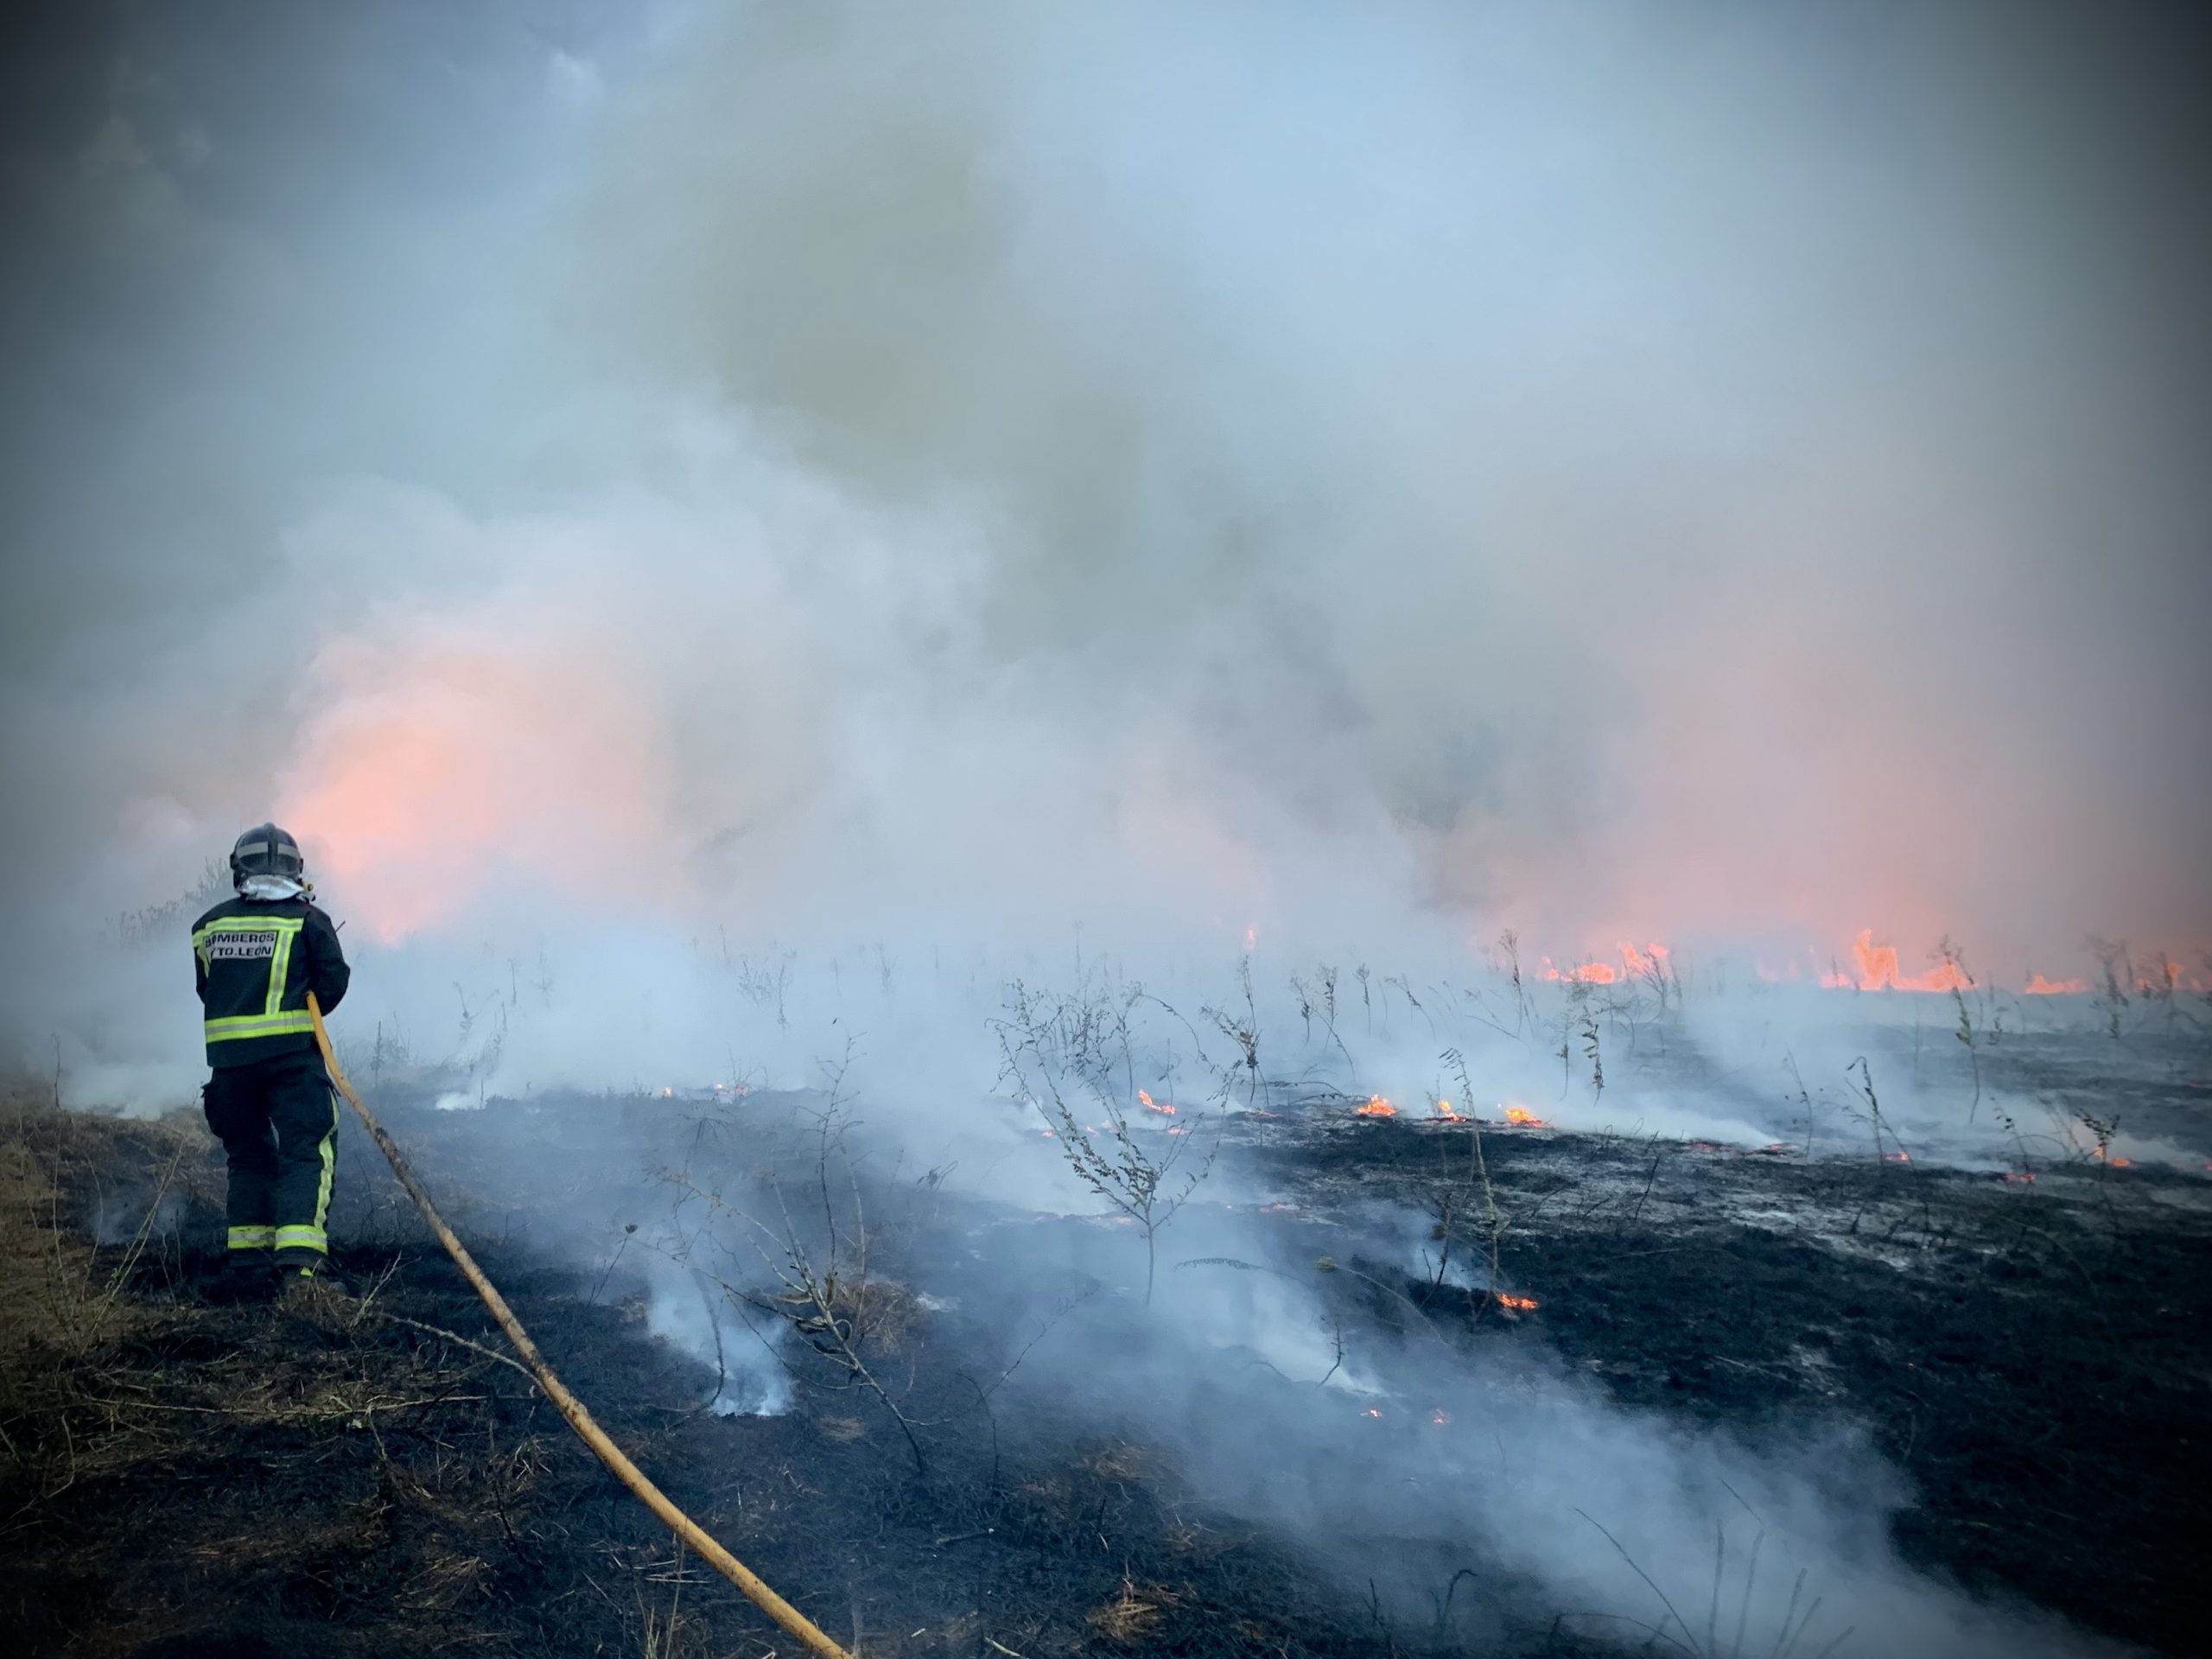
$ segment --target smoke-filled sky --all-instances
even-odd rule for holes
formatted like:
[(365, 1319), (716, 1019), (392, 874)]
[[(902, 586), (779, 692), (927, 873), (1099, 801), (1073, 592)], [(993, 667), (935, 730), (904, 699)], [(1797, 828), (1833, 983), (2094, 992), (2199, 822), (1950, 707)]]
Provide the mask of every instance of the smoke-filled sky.
[(241, 827), (273, 813), (302, 835), (333, 908), (388, 944), (560, 914), (780, 938), (1061, 937), (1074, 920), (1228, 951), (1249, 926), (1384, 950), (1393, 931), (1485, 940), (1508, 925), (1563, 953), (1689, 936), (1823, 958), (1867, 926), (1914, 959), (1946, 932), (2012, 966), (2074, 967), (2088, 931), (2183, 950), (2209, 942), (2212, 321), (2206, 29), (2179, 7), (2001, 4), (1179, 5), (279, 4), (18, 8), (0, 70), (6, 342), (0, 634), (8, 995), (26, 994), (100, 918), (175, 895)]

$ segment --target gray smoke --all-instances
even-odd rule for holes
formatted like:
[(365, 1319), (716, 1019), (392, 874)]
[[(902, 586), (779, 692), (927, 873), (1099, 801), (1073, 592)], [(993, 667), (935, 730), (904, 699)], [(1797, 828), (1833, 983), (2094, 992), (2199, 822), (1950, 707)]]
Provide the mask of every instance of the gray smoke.
[[(173, 900), (242, 826), (276, 812), (301, 833), (359, 969), (347, 1050), (451, 1059), (473, 1089), (804, 1078), (862, 1016), (876, 1097), (912, 1101), (902, 1136), (961, 1147), (996, 1071), (983, 1026), (1008, 977), (1049, 984), (1103, 951), (1194, 1003), (1249, 945), (1274, 976), (1305, 960), (1470, 983), (1502, 926), (1562, 964), (1652, 941), (1760, 955), (1813, 976), (1871, 927), (1916, 971), (1947, 933), (1991, 976), (2083, 974), (2088, 931), (2181, 950), (2212, 941), (2204, 869), (2207, 354), (2212, 220), (2185, 157), (2204, 152), (2201, 26), (2151, 10), (1604, 4), (1560, 16), (1510, 6), (571, 7), (240, 4), (55, 8), (0, 54), (8, 384), (0, 409), (0, 739), (6, 758), (0, 1035), (77, 1099), (151, 1108), (186, 1098), (196, 1051)], [(1715, 1468), (1732, 1468), (1904, 1641), (1967, 1617), (1870, 1542), (1890, 1491), (1837, 1494), (1618, 1418), (1562, 1385), (1527, 1408), (1570, 1445), (1534, 1494), (1469, 1472), (1431, 1512), (1440, 1534), (1520, 1540), (1531, 1572), (1616, 1593), (1611, 1556), (1560, 1515), (1618, 1476), (1641, 1560), (1707, 1535)], [(1773, 1135), (1772, 1103), (1653, 1095), (1637, 1106), (1669, 1128)], [(1412, 1096), (1433, 1087), (1437, 1042), (1402, 1005), (1371, 1085)], [(1768, 1010), (1710, 1015), (1713, 1051), (1779, 1072)], [(1255, 1449), (1193, 1426), (1230, 1484)], [(1402, 1362), (1394, 1388), (1478, 1389)], [(1352, 1483), (1344, 1524), (1376, 1525), (1380, 1498)], [(1838, 1091), (1842, 1037), (1802, 1051)], [(1549, 1063), (1501, 1060), (1501, 1093)], [(1280, 1521), (1296, 1494), (1236, 1500)]]
[[(879, 927), (887, 908), (1334, 936), (1510, 919), (1564, 956), (1624, 938), (1749, 938), (1827, 954), (1863, 925), (1901, 945), (1910, 965), (1945, 931), (1993, 966), (2057, 965), (2088, 929), (2183, 948), (2212, 916), (2196, 842), (2205, 215), (2179, 164), (2186, 44), (2148, 16), (2091, 38), (2063, 10), (668, 8), (613, 29), (583, 10), (72, 10), (11, 57), (7, 841), (17, 986), (91, 911), (153, 903), (273, 803), (303, 817), (334, 899), (397, 931), (478, 929), (505, 875), (535, 915), (617, 885), (758, 938)], [(442, 852), (378, 823), (440, 817)]]

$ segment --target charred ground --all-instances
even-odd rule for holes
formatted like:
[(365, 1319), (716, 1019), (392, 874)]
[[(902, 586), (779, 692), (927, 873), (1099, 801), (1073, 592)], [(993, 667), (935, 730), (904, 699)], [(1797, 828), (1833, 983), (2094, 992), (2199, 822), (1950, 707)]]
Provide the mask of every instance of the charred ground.
[[(1412, 1340), (1477, 1355), (1501, 1378), (1580, 1373), (1628, 1408), (1786, 1445), (1815, 1420), (1858, 1424), (1912, 1484), (1894, 1534), (1916, 1564), (2169, 1653), (2201, 1650), (2194, 1552), (2212, 1482), (2202, 1413), (2212, 1364), (2212, 1211), (2196, 1173), (2052, 1160), (2032, 1183), (1873, 1159), (1756, 1154), (1650, 1138), (1491, 1130), (1482, 1140), (1499, 1209), (1498, 1285), (1540, 1305), (1513, 1312), (1446, 1259), (1475, 1250), (1471, 1126), (1364, 1119), (1310, 1100), (1303, 1111), (1233, 1119), (1220, 1151), (1277, 1272), (1301, 1273), (1351, 1345)], [(356, 1297), (304, 1313), (219, 1304), (218, 1154), (190, 1114), (146, 1124), (35, 1109), (9, 1111), (0, 1614), (33, 1654), (348, 1656), (451, 1648), (550, 1655), (771, 1652), (774, 1633), (613, 1486), (510, 1364), (479, 1306), (353, 1139), (340, 1260)], [(1363, 1592), (1357, 1567), (1257, 1527), (1183, 1466), (1125, 1402), (999, 1388), (1066, 1320), (1141, 1335), (1146, 1313), (1121, 1285), (1074, 1276), (1060, 1307), (1011, 1319), (994, 1306), (993, 1255), (1099, 1236), (1096, 1220), (985, 1206), (950, 1196), (936, 1171), (891, 1170), (866, 1184), (871, 1239), (875, 1392), (814, 1345), (785, 1345), (797, 1392), (786, 1414), (720, 1418), (702, 1408), (723, 1379), (646, 1330), (653, 1292), (623, 1206), (688, 1190), (694, 1215), (744, 1168), (784, 1164), (803, 1177), (819, 1102), (759, 1096), (729, 1108), (654, 1099), (547, 1099), (476, 1115), (391, 1100), (389, 1116), (556, 1365), (676, 1499), (830, 1631), (874, 1654), (1387, 1654), (1459, 1649), (1562, 1655), (1640, 1650), (1650, 1630), (1587, 1620), (1495, 1562), (1407, 1537), (1395, 1553), (1433, 1592), (1423, 1609)], [(1435, 1272), (1371, 1247), (1357, 1218), (1376, 1205), (1430, 1217)], [(1257, 1361), (1188, 1378), (1190, 1390), (1312, 1392)], [(518, 1115), (572, 1190), (518, 1181), (505, 1154)], [(1359, 1457), (1362, 1435), (1427, 1432), (1393, 1402), (1387, 1414), (1344, 1408), (1344, 1456)], [(1166, 1273), (1238, 1270), (1171, 1248)], [(635, 1182), (640, 1145), (676, 1166)]]

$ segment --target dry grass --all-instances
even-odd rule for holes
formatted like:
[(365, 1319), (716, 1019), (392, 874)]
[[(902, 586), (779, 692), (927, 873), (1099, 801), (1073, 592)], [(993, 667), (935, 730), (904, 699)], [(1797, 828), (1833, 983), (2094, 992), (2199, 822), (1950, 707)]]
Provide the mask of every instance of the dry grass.
[[(54, 1109), (22, 1086), (0, 1102), (0, 1353), (20, 1352), (31, 1344), (82, 1355), (121, 1337), (138, 1314), (122, 1292), (144, 1260), (174, 1249), (173, 1222), (188, 1205), (220, 1205), (222, 1178), (215, 1165), (215, 1145), (194, 1112), (177, 1112), (158, 1120), (123, 1120)], [(72, 1215), (88, 1215), (121, 1250), (103, 1256), (93, 1240), (67, 1223)]]
[(1135, 1481), (1147, 1472), (1147, 1462), (1145, 1448), (1126, 1442), (1117, 1442), (1092, 1454), (1084, 1460), (1083, 1466), (1103, 1479), (1117, 1482)]
[(1099, 1634), (1119, 1643), (1131, 1644), (1145, 1639), (1157, 1629), (1166, 1611), (1179, 1604), (1183, 1598), (1179, 1592), (1156, 1584), (1138, 1585), (1127, 1574), (1116, 1598), (1089, 1613), (1086, 1624)]

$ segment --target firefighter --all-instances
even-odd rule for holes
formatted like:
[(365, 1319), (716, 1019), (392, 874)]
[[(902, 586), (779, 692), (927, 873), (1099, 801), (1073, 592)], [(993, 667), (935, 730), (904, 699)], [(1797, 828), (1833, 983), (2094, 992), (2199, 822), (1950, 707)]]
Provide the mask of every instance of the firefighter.
[(194, 924), (191, 935), (210, 1075), (202, 1096), (206, 1118), (228, 1155), (228, 1255), (232, 1288), (240, 1294), (269, 1294), (283, 1283), (311, 1281), (325, 1268), (339, 1106), (317, 1046), (306, 996), (312, 991), (326, 1013), (339, 1006), (351, 978), (334, 924), (314, 903), (297, 842), (276, 825), (266, 823), (241, 835), (229, 856), (236, 897), (213, 906)]

